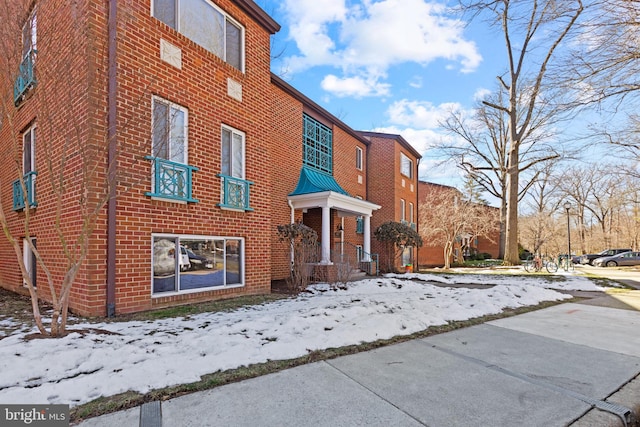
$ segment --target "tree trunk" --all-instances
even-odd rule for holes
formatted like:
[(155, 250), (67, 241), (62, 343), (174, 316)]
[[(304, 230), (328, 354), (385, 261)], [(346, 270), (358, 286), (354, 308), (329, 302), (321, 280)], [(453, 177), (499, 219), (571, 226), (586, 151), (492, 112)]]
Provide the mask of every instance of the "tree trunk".
[(507, 215), (505, 223), (506, 228), (504, 265), (517, 265), (520, 263), (518, 245), (518, 205), (519, 183), (519, 151), (517, 145), (517, 141), (511, 141), (514, 146), (509, 153), (507, 172)]
[(445, 245), (444, 250), (444, 269), (450, 269), (451, 265), (451, 260), (453, 249), (453, 243), (448, 241)]
[(506, 228), (506, 223), (505, 225), (507, 211), (506, 202), (506, 198), (503, 190), (503, 196), (501, 201), (499, 225), (500, 227), (498, 255), (498, 259), (504, 259), (505, 253)]

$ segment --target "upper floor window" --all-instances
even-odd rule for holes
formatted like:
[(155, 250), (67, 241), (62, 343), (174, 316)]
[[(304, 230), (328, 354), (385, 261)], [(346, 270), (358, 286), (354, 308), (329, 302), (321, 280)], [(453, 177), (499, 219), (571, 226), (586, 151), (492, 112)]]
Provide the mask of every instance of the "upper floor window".
[(32, 126), (24, 132), (23, 137), (23, 171), (25, 175), (36, 171), (36, 126)]
[(332, 161), (332, 130), (318, 121), (303, 113), (303, 164), (312, 168), (329, 174), (333, 174)]
[(363, 169), (363, 151), (360, 147), (356, 147), (356, 169), (361, 170)]
[(245, 134), (242, 132), (227, 126), (222, 126), (222, 147), (221, 172), (219, 176), (221, 179), (221, 201), (219, 206), (223, 208), (248, 211), (253, 210), (250, 206), (250, 186), (252, 182), (245, 180)]
[(400, 199), (400, 214), (401, 222), (406, 222), (406, 211), (405, 207), (406, 203), (404, 199)]
[[(22, 180), (18, 179), (13, 182), (13, 210), (19, 210), (24, 209), (27, 205), (33, 207), (37, 206), (35, 190), (35, 183), (37, 174), (36, 165), (36, 126), (31, 126), (22, 134), (23, 152), (23, 173)], [(26, 190), (26, 193), (22, 190)]]
[(413, 178), (413, 161), (408, 157), (402, 153), (400, 155), (401, 162), (400, 167), (401, 174), (409, 178)]
[(187, 164), (187, 127), (188, 113), (185, 108), (160, 98), (154, 97), (152, 101), (153, 118), (152, 147), (152, 156), (179, 163)]
[(17, 106), (24, 100), (30, 88), (34, 87), (36, 83), (35, 72), (35, 67), (37, 40), (37, 17), (36, 10), (31, 12), (22, 29), (22, 55), (21, 60), (16, 78), (14, 82), (14, 103)]
[(222, 132), (222, 162), (221, 173), (228, 176), (243, 179), (245, 178), (245, 150), (244, 145), (245, 137), (244, 133), (229, 127), (223, 125)]
[(29, 16), (22, 29), (22, 57), (24, 58), (31, 54), (31, 52), (37, 50), (37, 15), (35, 9)]
[(199, 170), (187, 164), (188, 160), (187, 134), (188, 130), (188, 112), (186, 108), (157, 97), (153, 97), (152, 102), (152, 155), (146, 158), (153, 161), (152, 176), (152, 190), (147, 195), (164, 199), (170, 199), (182, 202), (198, 202), (192, 198), (192, 172)]
[(212, 2), (205, 0), (152, 0), (152, 15), (211, 52), (239, 70), (243, 71), (244, 51), (244, 28), (232, 19)]

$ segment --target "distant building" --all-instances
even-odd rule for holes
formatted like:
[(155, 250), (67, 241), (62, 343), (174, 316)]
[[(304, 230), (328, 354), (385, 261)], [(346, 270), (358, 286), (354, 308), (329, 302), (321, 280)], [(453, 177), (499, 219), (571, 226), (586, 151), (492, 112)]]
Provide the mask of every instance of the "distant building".
[[(496, 222), (495, 230), (488, 236), (475, 236), (465, 233), (456, 237), (454, 245), (451, 263), (460, 263), (475, 254), (482, 253), (487, 253), (493, 258), (499, 257), (499, 239), (500, 231), (498, 222)], [(445, 263), (444, 246), (430, 242), (428, 239), (424, 241), (424, 246), (419, 249), (418, 254), (418, 263), (419, 267), (442, 267)], [(454, 187), (423, 181), (419, 181), (418, 185), (419, 199), (419, 207), (424, 204), (429, 195), (440, 192), (446, 192), (451, 193), (453, 200), (463, 200), (463, 194)], [(497, 215), (498, 208), (482, 205), (477, 205), (490, 214)], [(429, 209), (438, 209), (438, 206), (429, 206)]]

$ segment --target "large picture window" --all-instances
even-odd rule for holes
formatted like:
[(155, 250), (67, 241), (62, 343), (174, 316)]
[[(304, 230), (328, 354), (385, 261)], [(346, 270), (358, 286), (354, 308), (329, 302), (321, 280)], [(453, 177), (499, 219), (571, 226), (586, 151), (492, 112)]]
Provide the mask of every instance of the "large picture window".
[(219, 57), (237, 69), (243, 71), (244, 45), (244, 28), (234, 21), (213, 3), (206, 0), (152, 0), (152, 15)]
[(180, 292), (191, 292), (213, 288), (237, 287), (244, 285), (243, 260), (243, 239), (235, 238), (200, 236), (154, 235), (152, 239), (153, 243), (152, 274), (152, 294), (157, 295)]

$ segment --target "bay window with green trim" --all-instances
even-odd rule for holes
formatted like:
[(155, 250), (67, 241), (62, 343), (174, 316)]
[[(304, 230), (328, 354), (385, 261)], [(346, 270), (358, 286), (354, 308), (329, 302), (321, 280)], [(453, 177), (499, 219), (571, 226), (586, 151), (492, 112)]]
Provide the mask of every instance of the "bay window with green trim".
[(306, 114), (303, 114), (303, 164), (316, 170), (325, 173), (329, 175), (333, 175), (332, 149), (332, 130), (317, 120)]

